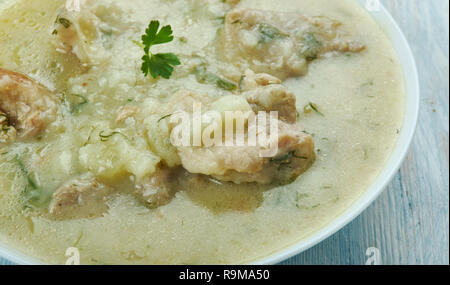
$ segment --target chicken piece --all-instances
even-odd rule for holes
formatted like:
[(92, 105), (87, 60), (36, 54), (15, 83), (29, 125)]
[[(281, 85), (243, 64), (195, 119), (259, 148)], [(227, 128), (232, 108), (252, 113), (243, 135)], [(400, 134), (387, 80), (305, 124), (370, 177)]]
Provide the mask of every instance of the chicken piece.
[(242, 96), (244, 96), (255, 112), (262, 111), (278, 111), (278, 114), (281, 120), (291, 123), (295, 123), (297, 119), (296, 100), (295, 95), (287, 90), (287, 88), (281, 85), (281, 81), (277, 78), (266, 74), (255, 74), (252, 70), (247, 70), (241, 81)]
[(268, 73), (284, 80), (289, 77), (301, 76), (306, 74), (310, 61), (334, 52), (359, 52), (365, 49), (364, 45), (346, 39), (343, 32), (338, 29), (341, 23), (325, 17), (314, 17), (304, 16), (297, 13), (286, 13), (247, 9), (235, 9), (226, 15), (224, 30), (221, 34), (221, 40), (219, 44), (219, 50), (226, 59), (240, 66), (248, 67), (258, 73)]
[(0, 68), (0, 124), (2, 128), (2, 137), (5, 136), (7, 141), (13, 141), (17, 138), (22, 139), (29, 139), (35, 137), (45, 129), (47, 125), (55, 120), (57, 111), (57, 104), (54, 96), (50, 91), (33, 80), (22, 74)]
[[(278, 147), (278, 152), (274, 157), (262, 158), (262, 162), (259, 166), (258, 171), (254, 171), (250, 168), (244, 170), (236, 168), (229, 168), (223, 175), (212, 175), (217, 179), (223, 181), (230, 181), (238, 184), (243, 183), (256, 182), (260, 184), (268, 184), (273, 183), (286, 184), (290, 183), (307, 170), (315, 162), (314, 142), (311, 136), (301, 131), (302, 127), (298, 124), (287, 124), (281, 121), (279, 122)], [(261, 158), (258, 155), (260, 162)]]
[(95, 1), (88, 0), (83, 1), (79, 11), (70, 11), (64, 6), (59, 9), (52, 34), (55, 36), (54, 43), (58, 52), (62, 53), (75, 55), (84, 66), (103, 64), (111, 55), (109, 51), (114, 42), (113, 36), (133, 26), (123, 20), (123, 11), (113, 3), (105, 5)]
[(118, 113), (116, 119), (116, 123), (120, 123), (126, 120), (126, 119), (135, 115), (137, 111), (137, 106), (126, 106), (122, 108), (121, 109)]
[[(200, 103), (202, 108), (201, 125), (202, 133), (197, 132), (190, 127), (190, 138), (171, 144), (171, 150), (177, 153), (177, 157), (182, 167), (191, 174), (200, 174), (210, 176), (219, 180), (240, 183), (255, 182), (260, 184), (281, 183), (288, 183), (297, 177), (309, 168), (315, 159), (313, 138), (304, 132), (302, 126), (297, 123), (296, 100), (295, 96), (280, 84), (279, 79), (267, 74), (256, 74), (249, 69), (241, 81), (240, 88), (243, 93), (236, 95), (222, 96), (218, 98), (203, 96), (187, 91), (180, 91), (173, 95), (165, 105), (153, 112), (159, 112), (159, 119), (151, 125), (160, 124), (163, 119), (170, 133), (176, 126), (168, 118), (180, 111), (186, 111), (191, 124), (193, 117), (193, 105)], [(220, 144), (216, 139), (212, 142), (205, 143), (204, 130), (209, 129), (210, 124), (220, 128), (227, 127), (223, 120), (228, 110), (233, 112), (241, 111), (243, 115), (242, 119), (244, 124), (244, 145), (222, 145), (224, 137), (220, 137)], [(159, 192), (157, 187), (150, 187), (155, 184), (160, 185), (159, 180), (149, 184), (145, 188), (150, 189), (151, 201), (156, 200), (155, 204), (159, 204), (170, 196), (172, 184), (162, 183), (167, 186)], [(261, 111), (267, 115), (272, 111), (278, 111), (278, 116), (275, 120), (277, 126), (261, 130), (258, 126), (260, 122), (256, 118), (256, 113)], [(193, 141), (193, 135), (202, 135), (202, 142), (197, 146), (192, 146)], [(267, 150), (268, 146), (276, 146), (276, 152), (269, 155), (263, 155)], [(218, 116), (209, 115), (208, 111), (218, 111)], [(254, 143), (250, 143), (251, 133), (256, 135)], [(159, 179), (160, 173), (156, 174), (152, 179)], [(267, 127), (273, 118), (267, 118)], [(277, 136), (270, 134), (276, 129)], [(221, 119), (222, 123), (217, 124), (217, 120)]]
[[(243, 183), (256, 182), (260, 184), (267, 184), (275, 182), (284, 184), (290, 182), (308, 169), (315, 159), (314, 150), (314, 143), (311, 136), (303, 132), (300, 124), (288, 124), (278, 120), (278, 135), (275, 142), (277, 144), (278, 150), (274, 157), (265, 157), (260, 154), (266, 147), (258, 143), (256, 146), (213, 146), (208, 148), (204, 147), (178, 147), (178, 153), (181, 159), (183, 166), (188, 172), (209, 175), (219, 180), (233, 182), (238, 184)], [(266, 138), (270, 138), (269, 133)], [(249, 128), (255, 127), (250, 125)]]
[(181, 175), (183, 172), (181, 168), (169, 168), (165, 167), (159, 169), (153, 176), (148, 178), (146, 182), (143, 183), (136, 186), (135, 196), (143, 203), (150, 208), (156, 208), (168, 204), (174, 196), (178, 190), (178, 182), (177, 177)]
[(49, 207), (49, 212), (52, 217), (65, 219), (76, 218), (90, 218), (99, 216), (105, 212), (108, 208), (105, 202), (108, 195), (112, 192), (111, 188), (104, 185), (94, 178), (87, 178), (83, 177), (69, 181), (56, 190), (52, 197), (52, 200)]

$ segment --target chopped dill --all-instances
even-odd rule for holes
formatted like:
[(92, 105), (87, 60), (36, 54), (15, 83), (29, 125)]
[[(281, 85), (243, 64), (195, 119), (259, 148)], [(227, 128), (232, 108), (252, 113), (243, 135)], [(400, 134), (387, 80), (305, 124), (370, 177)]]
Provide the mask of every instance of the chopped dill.
[(71, 22), (68, 19), (58, 16), (56, 22), (59, 23), (65, 27), (63, 28), (67, 28), (66, 29), (70, 27), (71, 26)]
[(172, 116), (172, 114), (167, 114), (169, 115), (166, 115), (160, 118), (158, 118), (160, 119), (156, 122), (159, 123), (163, 120)]
[(307, 114), (312, 112), (313, 111), (320, 115), (324, 117), (325, 115), (320, 111), (319, 110), (318, 106), (314, 103), (310, 102), (305, 106), (303, 111)]
[(105, 131), (101, 131), (99, 134), (100, 140), (103, 142), (107, 141), (112, 137), (116, 135), (120, 135), (124, 137), (126, 139), (128, 139), (129, 138), (120, 132), (116, 131), (112, 132), (109, 134), (105, 134), (104, 135)]

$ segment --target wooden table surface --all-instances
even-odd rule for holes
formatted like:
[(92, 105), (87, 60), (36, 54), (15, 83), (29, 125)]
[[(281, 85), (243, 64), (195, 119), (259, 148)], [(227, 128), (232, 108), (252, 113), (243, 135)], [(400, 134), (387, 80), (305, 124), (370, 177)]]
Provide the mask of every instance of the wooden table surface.
[[(372, 247), (378, 248), (381, 254), (381, 264), (449, 264), (449, 79), (449, 0), (381, 0), (397, 21), (404, 32), (412, 48), (417, 62), (421, 84), (421, 108), (418, 129), (410, 151), (401, 169), (384, 193), (365, 212), (336, 234), (309, 250), (281, 264), (366, 264), (366, 249)], [(12, 264), (7, 261), (0, 258), (0, 264)]]

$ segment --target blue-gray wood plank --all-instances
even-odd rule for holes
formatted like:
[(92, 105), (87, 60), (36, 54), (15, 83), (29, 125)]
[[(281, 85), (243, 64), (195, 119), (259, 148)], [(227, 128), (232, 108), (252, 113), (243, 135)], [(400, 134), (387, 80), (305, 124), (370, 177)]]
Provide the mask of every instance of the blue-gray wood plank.
[[(421, 85), (421, 108), (417, 133), (409, 153), (401, 169), (384, 193), (360, 216), (336, 234), (309, 250), (282, 263), (283, 264), (366, 264), (366, 248), (375, 247), (380, 250), (382, 264), (449, 264), (449, 79), (449, 0), (381, 0), (397, 21), (404, 32), (413, 50), (418, 66)], [(0, 258), (0, 264), (13, 264), (8, 261)]]

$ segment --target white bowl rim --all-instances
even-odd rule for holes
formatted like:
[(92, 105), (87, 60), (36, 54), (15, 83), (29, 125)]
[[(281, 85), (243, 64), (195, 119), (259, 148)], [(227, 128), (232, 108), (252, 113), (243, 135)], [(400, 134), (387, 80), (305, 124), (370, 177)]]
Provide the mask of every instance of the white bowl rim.
[[(307, 238), (300, 241), (275, 253), (251, 262), (250, 264), (263, 265), (276, 264), (292, 257), (311, 248), (329, 237), (347, 225), (369, 207), (372, 203), (384, 190), (396, 174), (405, 158), (408, 152), (414, 136), (418, 121), (420, 101), (420, 95), (419, 78), (416, 65), (412, 51), (403, 33), (396, 22), (384, 6), (380, 2), (380, 7), (379, 11), (373, 11), (369, 12), (382, 27), (390, 38), (396, 51), (403, 69), (406, 91), (406, 107), (403, 127), (401, 131), (395, 148), (382, 171), (366, 192), (343, 213), (326, 226)], [(16, 249), (10, 246), (0, 244), (0, 256), (12, 262), (25, 265), (38, 264), (45, 264), (36, 258), (31, 257)], [(362, 5), (368, 0), (356, 0)]]

